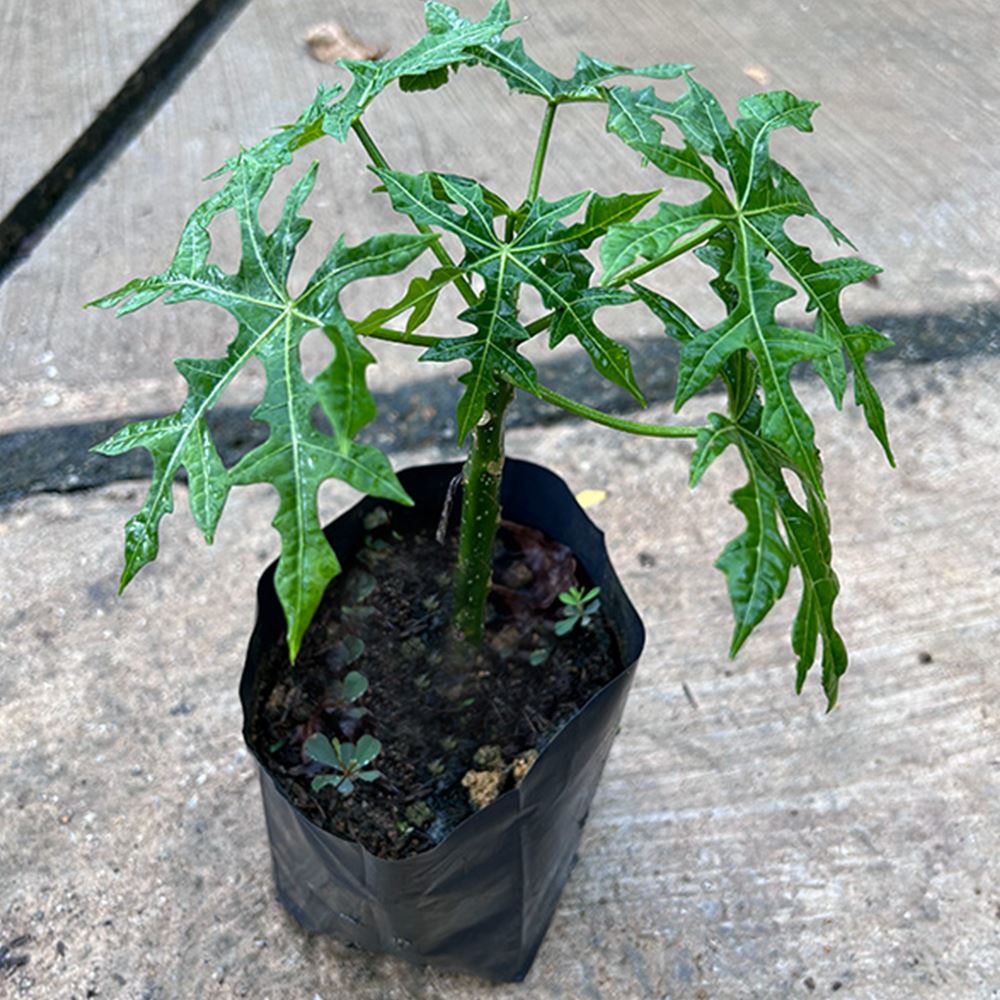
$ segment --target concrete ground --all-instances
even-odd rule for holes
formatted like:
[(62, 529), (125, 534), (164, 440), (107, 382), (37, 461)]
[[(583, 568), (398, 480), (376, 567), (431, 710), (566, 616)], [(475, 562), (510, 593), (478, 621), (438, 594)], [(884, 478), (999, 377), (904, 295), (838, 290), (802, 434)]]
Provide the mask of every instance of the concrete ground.
[[(508, 451), (556, 468), (575, 489), (605, 489), (608, 499), (593, 509), (625, 584), (646, 622), (650, 641), (562, 903), (526, 983), (502, 987), (419, 969), (304, 935), (274, 901), (254, 768), (242, 744), (236, 685), (252, 620), (254, 578), (275, 555), (270, 492), (254, 488), (233, 494), (214, 549), (205, 549), (184, 510), (165, 521), (160, 559), (117, 599), (121, 523), (142, 502), (142, 466), (90, 461), (84, 449), (121, 419), (177, 405), (169, 358), (219, 350), (211, 312), (156, 309), (120, 323), (78, 310), (84, 299), (164, 264), (184, 216), (206, 189), (197, 181), (235, 147), (294, 115), (329, 69), (309, 60), (300, 40), (312, 22), (337, 18), (367, 40), (398, 47), (415, 35), (420, 5), (253, 1), (141, 133), (0, 287), (0, 997), (55, 998), (548, 998), (741, 1000), (835, 995), (856, 1000), (1000, 998), (1000, 674), (1000, 547), (996, 429), (1000, 424), (1000, 277), (996, 166), (1000, 83), (989, 71), (1000, 33), (986, 0), (939, 0), (833, 5), (688, 1), (671, 6), (671, 23), (654, 1), (515, 3), (541, 39), (530, 50), (564, 70), (578, 47), (619, 61), (689, 60), (729, 104), (763, 80), (824, 100), (815, 135), (781, 143), (780, 152), (865, 254), (887, 267), (879, 287), (858, 289), (849, 312), (889, 331), (900, 345), (871, 366), (887, 405), (899, 469), (888, 470), (853, 407), (836, 414), (816, 381), (802, 380), (801, 396), (816, 412), (831, 496), (841, 625), (854, 657), (837, 711), (826, 717), (817, 682), (796, 699), (788, 637), (793, 593), (732, 663), (726, 659), (730, 616), (722, 577), (710, 564), (740, 522), (725, 500), (741, 474), (724, 458), (693, 495), (685, 485), (688, 445), (619, 436), (522, 405)], [(410, 107), (391, 96), (376, 121), (397, 162), (414, 170), (443, 156), (500, 187), (523, 185), (532, 149), (514, 130), (502, 89), (463, 71), (469, 93), (444, 91)], [(390, 353), (374, 380), (385, 412), (373, 432), (399, 466), (454, 456), (449, 412), (454, 388), (438, 369), (414, 376)], [(370, 204), (356, 153), (346, 149), (317, 195), (317, 243), (342, 225), (328, 215)], [(631, 343), (645, 384), (666, 402), (672, 385), (652, 322), (617, 331)], [(546, 380), (612, 409), (623, 405), (562, 351), (546, 364)], [(545, 176), (548, 195), (600, 182), (606, 166), (572, 157)], [(641, 191), (651, 180), (625, 158), (613, 165), (622, 187)], [(331, 515), (352, 501), (349, 491), (332, 485), (322, 496)], [(592, 126), (566, 117), (555, 152)], [(693, 272), (680, 271), (678, 285), (700, 309)], [(463, 143), (436, 146), (438, 126), (457, 129)], [(259, 387), (248, 378), (234, 402), (248, 405)], [(353, 240), (362, 234), (357, 214), (345, 223)], [(662, 403), (647, 418), (669, 419)]]

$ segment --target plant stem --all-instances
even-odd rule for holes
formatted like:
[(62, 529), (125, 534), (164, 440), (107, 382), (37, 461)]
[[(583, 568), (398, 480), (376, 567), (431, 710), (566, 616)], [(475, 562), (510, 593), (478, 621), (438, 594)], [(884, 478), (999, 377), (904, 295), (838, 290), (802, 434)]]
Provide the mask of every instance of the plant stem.
[[(504, 460), (504, 418), (514, 395), (514, 387), (505, 381), (497, 381), (487, 395), (483, 417), (473, 431), (471, 448), (464, 466), (458, 561), (453, 622), (466, 643), (478, 645), (482, 642), (486, 604), (492, 578), (493, 548), (500, 517), (500, 490)], [(538, 141), (526, 199), (529, 203), (537, 198), (557, 105), (548, 104)]]
[(379, 327), (374, 329), (360, 330), (354, 330), (358, 335), (388, 342), (426, 348), (437, 346), (445, 338), (395, 330), (388, 327)]
[(513, 387), (506, 383), (500, 383), (488, 394), (484, 416), (473, 432), (473, 442), (463, 470), (463, 487), (457, 575), (453, 620), (465, 641), (477, 645), (482, 641), (486, 602), (492, 577), (493, 547), (500, 516), (500, 488), (504, 457), (504, 424), (505, 412), (513, 397)]
[[(565, 396), (539, 383), (532, 392), (535, 397), (588, 420), (627, 433), (644, 436), (679, 439), (696, 437), (700, 428), (696, 426), (647, 424), (616, 417)], [(384, 327), (362, 331), (359, 336), (395, 343), (424, 348), (434, 347), (447, 338), (399, 331)]]
[(551, 135), (553, 123), (558, 105), (554, 103), (547, 104), (537, 145), (528, 192), (525, 200), (532, 203), (538, 195), (542, 173)]
[[(391, 169), (390, 165), (365, 127), (360, 120), (356, 120), (351, 126), (373, 164), (382, 169)], [(468, 305), (474, 305), (479, 299), (463, 275), (457, 275), (453, 283)], [(440, 241), (436, 241), (430, 245), (431, 251), (443, 266), (454, 268), (458, 266), (445, 247), (441, 246)], [(430, 234), (434, 231), (426, 224), (414, 222), (415, 229), (424, 234)]]
[(648, 424), (619, 418), (575, 401), (539, 384), (531, 391), (537, 398), (596, 423), (631, 434), (663, 438), (696, 438), (700, 428), (696, 426), (686, 425), (670, 425)]

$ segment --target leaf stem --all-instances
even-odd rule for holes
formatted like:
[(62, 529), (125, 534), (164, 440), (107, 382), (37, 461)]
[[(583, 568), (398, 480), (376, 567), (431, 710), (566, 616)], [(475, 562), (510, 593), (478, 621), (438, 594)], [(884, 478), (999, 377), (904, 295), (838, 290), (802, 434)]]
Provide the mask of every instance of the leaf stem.
[(554, 120), (558, 105), (554, 103), (548, 103), (546, 109), (539, 136), (526, 200), (530, 203), (537, 198), (543, 169), (551, 135)]
[[(616, 417), (573, 400), (545, 386), (538, 385), (530, 392), (540, 399), (574, 414), (611, 428), (638, 435), (665, 438), (695, 438), (699, 430), (698, 426), (646, 424)], [(434, 347), (448, 338), (403, 332), (386, 327), (355, 332), (362, 336), (383, 341), (425, 348)]]
[(355, 326), (355, 331), (359, 336), (368, 337), (378, 340), (426, 348), (434, 347), (447, 338), (410, 333), (393, 329), (388, 327), (360, 330)]
[(664, 438), (696, 438), (700, 428), (695, 426), (647, 424), (616, 417), (573, 400), (540, 384), (529, 391), (538, 398), (576, 415), (613, 429), (637, 435)]
[[(726, 225), (726, 221), (719, 221), (706, 228), (691, 235), (675, 244), (665, 253), (651, 260), (635, 265), (621, 272), (605, 285), (606, 287), (618, 287), (628, 282), (636, 279), (655, 269), (661, 265), (691, 250), (708, 239)], [(606, 284), (602, 280), (601, 285)]]
[[(351, 126), (373, 164), (382, 169), (391, 169), (390, 165), (359, 118)], [(455, 276), (453, 283), (468, 305), (473, 305), (478, 301), (478, 297), (462, 274)], [(447, 267), (458, 268), (457, 263), (438, 240), (429, 245), (432, 252), (441, 264)], [(414, 222), (415, 229), (424, 234), (430, 234), (434, 231), (429, 226), (423, 223)]]

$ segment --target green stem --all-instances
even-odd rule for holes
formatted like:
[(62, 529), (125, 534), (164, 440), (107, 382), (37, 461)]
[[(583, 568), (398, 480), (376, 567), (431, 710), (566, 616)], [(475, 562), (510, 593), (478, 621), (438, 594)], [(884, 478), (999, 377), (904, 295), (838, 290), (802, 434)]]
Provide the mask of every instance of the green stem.
[(526, 201), (531, 202), (537, 198), (544, 164), (548, 148), (555, 116), (558, 105), (554, 103), (548, 103), (538, 140)]
[(500, 513), (500, 488), (504, 458), (504, 416), (513, 396), (513, 387), (506, 383), (500, 383), (488, 394), (483, 418), (473, 431), (473, 440), (469, 455), (463, 469), (463, 486), (457, 574), (453, 620), (465, 641), (478, 645), (482, 641), (486, 603), (492, 577), (493, 549)]
[(576, 415), (605, 426), (631, 434), (663, 438), (696, 438), (700, 428), (696, 426), (647, 424), (616, 417), (575, 401), (542, 385), (536, 385), (530, 392), (540, 399)]
[(372, 137), (360, 120), (359, 118), (351, 126), (373, 164), (383, 169), (391, 169), (388, 162), (383, 155)]
[[(474, 430), (470, 452), (463, 469), (463, 485), (457, 574), (453, 623), (466, 642), (477, 645), (482, 642), (486, 604), (492, 578), (493, 548), (500, 517), (500, 490), (504, 460), (504, 417), (514, 395), (513, 385), (501, 380), (487, 394), (483, 417)], [(556, 104), (548, 104), (539, 137), (526, 199), (529, 204), (537, 198), (556, 110)]]
[[(351, 126), (373, 164), (382, 169), (391, 169), (390, 165), (365, 127), (360, 120), (356, 120)], [(468, 305), (474, 305), (479, 299), (463, 275), (457, 275), (453, 283)], [(459, 266), (438, 240), (430, 245), (431, 251), (443, 266), (454, 268)], [(434, 232), (431, 227), (423, 223), (414, 222), (415, 229), (424, 234), (430, 234)]]
[[(662, 438), (695, 438), (700, 428), (696, 426), (648, 424), (619, 418), (573, 400), (545, 386), (539, 384), (529, 391), (537, 398), (596, 423), (627, 433)], [(356, 331), (361, 336), (383, 341), (425, 348), (435, 347), (447, 338), (400, 331), (385, 327)]]
[(633, 266), (622, 272), (606, 285), (608, 287), (618, 287), (646, 274), (667, 262), (688, 252), (709, 238), (726, 225), (726, 222), (717, 222), (712, 225), (693, 234), (673, 245), (669, 251), (651, 260)]
[(446, 338), (405, 332), (386, 327), (382, 327), (360, 330), (355, 327), (355, 331), (358, 335), (378, 340), (395, 343), (426, 348), (430, 348), (436, 346)]

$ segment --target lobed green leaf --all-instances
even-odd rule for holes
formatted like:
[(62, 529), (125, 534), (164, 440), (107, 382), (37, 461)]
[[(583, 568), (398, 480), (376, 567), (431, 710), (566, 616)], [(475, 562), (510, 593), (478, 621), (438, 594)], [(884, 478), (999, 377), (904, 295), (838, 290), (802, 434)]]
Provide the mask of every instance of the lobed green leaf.
[(472, 22), (461, 17), (455, 9), (441, 3), (429, 2), (425, 4), (425, 16), (428, 32), (407, 50), (389, 60), (340, 60), (339, 64), (350, 71), (353, 80), (346, 94), (326, 112), (323, 124), (324, 132), (343, 142), (353, 125), (373, 99), (393, 82), (399, 81), (404, 90), (432, 89), (447, 82), (450, 69), (475, 61), (474, 47), (496, 40), (504, 29), (512, 23), (507, 0), (498, 0), (482, 21)]
[[(315, 182), (315, 165), (291, 188), (276, 228), (266, 233), (259, 222), (259, 206), (283, 157), (253, 154), (230, 164), (228, 182), (194, 211), (170, 266), (160, 274), (131, 282), (94, 303), (126, 314), (165, 295), (167, 303), (198, 299), (223, 307), (237, 321), (238, 333), (221, 359), (181, 359), (176, 365), (188, 384), (188, 396), (176, 415), (139, 423), (119, 431), (96, 449), (109, 455), (140, 446), (150, 451), (155, 469), (145, 505), (126, 525), (126, 552), (122, 588), (158, 553), (158, 529), (161, 518), (173, 510), (172, 483), (180, 468), (187, 469), (191, 511), (207, 540), (211, 540), (231, 486), (259, 482), (271, 484), (279, 495), (274, 523), (283, 543), (274, 583), (288, 622), (288, 647), (293, 659), (327, 583), (340, 567), (321, 530), (316, 503), (320, 483), (336, 477), (365, 493), (409, 503), (384, 454), (353, 439), (375, 415), (375, 405), (365, 384), (365, 370), (374, 359), (360, 343), (339, 305), (339, 292), (352, 281), (402, 270), (426, 249), (433, 236), (387, 234), (350, 248), (340, 239), (297, 297), (292, 297), (285, 286), (295, 250), (311, 224), (299, 213)], [(267, 379), (264, 395), (252, 417), (269, 425), (269, 437), (226, 471), (213, 443), (206, 418), (232, 380), (254, 357), (262, 363)], [(232, 209), (239, 221), (242, 253), (238, 272), (229, 275), (207, 259), (212, 246), (208, 228), (218, 212)], [(331, 364), (311, 383), (303, 377), (298, 348), (307, 331), (322, 328), (334, 349)], [(330, 423), (330, 434), (316, 430), (310, 416), (318, 405)]]
[[(452, 175), (430, 174), (411, 175), (386, 169), (374, 169), (394, 207), (420, 225), (432, 226), (458, 236), (465, 250), (461, 268), (484, 279), (485, 289), (479, 301), (458, 318), (475, 325), (477, 333), (471, 337), (449, 338), (422, 355), (422, 360), (440, 361), (467, 360), (473, 369), (460, 379), (467, 388), (457, 409), (460, 442), (482, 416), (487, 395), (498, 379), (505, 378), (530, 391), (536, 386), (536, 371), (516, 350), (530, 335), (517, 318), (517, 289), (525, 283), (538, 290), (546, 307), (553, 310), (551, 346), (572, 335), (581, 343), (599, 373), (645, 402), (635, 379), (627, 349), (603, 333), (592, 319), (597, 309), (634, 300), (633, 292), (588, 286), (593, 268), (579, 250), (615, 226), (615, 220), (635, 215), (652, 195), (625, 195), (609, 199), (583, 192), (552, 202), (538, 197), (526, 206), (517, 234), (509, 241), (497, 234), (497, 211), (478, 182)], [(589, 198), (584, 221), (567, 227), (562, 220), (582, 208)]]

